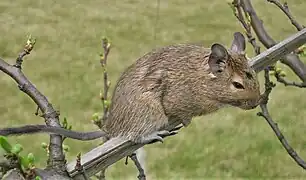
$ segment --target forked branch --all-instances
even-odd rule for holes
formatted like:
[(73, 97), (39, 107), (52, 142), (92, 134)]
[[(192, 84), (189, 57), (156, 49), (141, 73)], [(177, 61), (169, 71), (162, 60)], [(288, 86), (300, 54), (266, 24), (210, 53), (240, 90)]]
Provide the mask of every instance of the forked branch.
[[(60, 127), (59, 119), (58, 114), (54, 109), (52, 105), (44, 95), (30, 82), (21, 69), (23, 58), (30, 53), (34, 46), (35, 40), (29, 38), (22, 52), (18, 56), (16, 60), (16, 65), (11, 65), (0, 58), (0, 70), (6, 74), (13, 78), (18, 85), (19, 89), (30, 97), (37, 105), (43, 114), (41, 116), (45, 119), (45, 123), (49, 126), (53, 126)], [(48, 167), (51, 167), (60, 171), (65, 171), (65, 159), (62, 148), (62, 138), (60, 135), (50, 134), (49, 150), (50, 154), (49, 155), (48, 163)]]
[[(259, 40), (266, 48), (270, 48), (277, 44), (275, 40), (269, 35), (264, 26), (262, 20), (258, 17), (256, 12), (254, 9), (250, 0), (234, 0), (241, 6), (243, 10), (250, 18), (250, 23)], [(306, 67), (304, 63), (299, 58), (296, 53), (291, 53), (284, 56), (280, 57), (280, 61), (294, 71), (294, 72), (301, 80), (304, 84), (306, 81)]]
[[(269, 113), (267, 106), (269, 98), (269, 96), (275, 86), (275, 85), (270, 79), (269, 72), (270, 68), (266, 66), (264, 70), (265, 86), (265, 91), (262, 95), (260, 104), (261, 112), (257, 113), (258, 116), (262, 116), (268, 123), (281, 143), (288, 153), (295, 161), (299, 165), (304, 169), (306, 169), (306, 165), (305, 161), (301, 158), (299, 156), (296, 152), (289, 144), (284, 136), (281, 132), (277, 125), (273, 120)], [(245, 21), (246, 20), (241, 18), (242, 14), (242, 10), (237, 13), (241, 15), (235, 15), (242, 25), (246, 31), (247, 34), (250, 41), (253, 46), (254, 50), (257, 55), (260, 53), (259, 48), (260, 47), (256, 46), (255, 39), (252, 35), (251, 29), (252, 30), (250, 23), (245, 22)], [(276, 74), (277, 80), (279, 81), (283, 80), (282, 84), (283, 83), (288, 85), (286, 81), (278, 74)], [(235, 8), (240, 8), (240, 4), (234, 4)], [(245, 24), (249, 24), (249, 26), (245, 26)], [(244, 15), (249, 16), (247, 13)], [(299, 87), (300, 86), (296, 84), (296, 86), (298, 86)]]

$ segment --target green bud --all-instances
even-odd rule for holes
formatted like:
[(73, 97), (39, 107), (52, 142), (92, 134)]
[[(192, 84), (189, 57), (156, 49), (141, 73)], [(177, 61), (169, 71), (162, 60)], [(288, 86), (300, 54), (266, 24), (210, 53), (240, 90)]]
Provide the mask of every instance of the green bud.
[(282, 71), (278, 74), (282, 77), (285, 77), (286, 76), (286, 72), (284, 71)]
[(104, 61), (104, 55), (102, 54), (100, 54), (100, 61)]
[(110, 101), (106, 100), (104, 100), (103, 103), (108, 107), (110, 105)]
[(234, 6), (232, 1), (231, 0), (227, 0), (227, 3), (233, 11), (235, 10), (235, 6)]
[(249, 14), (247, 12), (246, 15), (246, 22), (248, 26), (251, 26), (251, 18)]
[(2, 136), (0, 136), (0, 145), (7, 153), (11, 153), (12, 149), (12, 147), (9, 142), (8, 142), (6, 137)]
[(283, 70), (281, 68), (277, 67), (275, 71), (277, 72), (275, 73), (279, 73)]
[(269, 75), (273, 76), (277, 73), (275, 71), (269, 71)]
[(107, 38), (108, 37), (103, 36), (102, 39), (102, 40), (104, 43), (108, 43), (109, 42)]
[(28, 36), (27, 43), (25, 44), (30, 45), (34, 45), (36, 43), (36, 39), (31, 37), (33, 36), (31, 34)]
[(29, 163), (34, 164), (35, 160), (35, 157), (33, 153), (29, 153), (27, 157), (27, 158), (29, 162)]
[(62, 123), (63, 128), (65, 128), (66, 129), (68, 125), (68, 122), (66, 117), (64, 117), (64, 119)]
[(112, 44), (108, 43), (107, 44), (106, 48), (109, 49), (111, 45)]
[(66, 152), (69, 152), (70, 148), (69, 146), (64, 144), (63, 146), (63, 150)]
[(47, 146), (47, 143), (43, 142), (44, 143), (41, 143), (42, 148), (47, 148), (48, 144)]
[(12, 148), (11, 152), (14, 154), (16, 154), (16, 155), (20, 153), (23, 149), (22, 145), (20, 144), (15, 144)]
[(36, 176), (35, 179), (36, 180), (42, 180), (40, 176)]
[(98, 121), (99, 119), (99, 113), (94, 113), (92, 116), (92, 120), (94, 121)]
[(29, 168), (29, 164), (30, 164), (27, 158), (25, 158), (21, 156), (19, 156), (19, 161), (21, 165), (23, 168), (24, 169), (28, 169)]

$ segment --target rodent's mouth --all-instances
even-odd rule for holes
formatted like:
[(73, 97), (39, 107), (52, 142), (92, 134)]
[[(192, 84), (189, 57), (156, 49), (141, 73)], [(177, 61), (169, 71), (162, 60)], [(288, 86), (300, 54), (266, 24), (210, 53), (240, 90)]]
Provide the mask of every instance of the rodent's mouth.
[(252, 109), (253, 109), (257, 107), (258, 105), (258, 101), (257, 99), (253, 99), (251, 100), (235, 100), (228, 102), (227, 103), (232, 106), (241, 108), (242, 109), (247, 109), (245, 110)]
[(242, 104), (242, 103), (238, 101), (236, 102), (232, 102), (231, 105), (234, 106), (241, 106)]
[(236, 101), (232, 100), (234, 101), (225, 102), (228, 104), (232, 106), (241, 106), (242, 104), (242, 102), (237, 100)]

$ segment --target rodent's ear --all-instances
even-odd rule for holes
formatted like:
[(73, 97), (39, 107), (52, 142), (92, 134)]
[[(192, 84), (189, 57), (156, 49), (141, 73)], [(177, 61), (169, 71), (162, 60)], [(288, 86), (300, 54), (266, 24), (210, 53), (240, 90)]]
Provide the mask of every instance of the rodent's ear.
[(235, 52), (239, 54), (244, 54), (245, 52), (246, 44), (244, 35), (239, 32), (235, 32), (234, 34), (234, 38), (232, 42), (231, 49), (230, 47), (231, 51)]
[(209, 57), (208, 63), (210, 68), (212, 72), (212, 73), (221, 72), (223, 71), (226, 65), (226, 61), (228, 60), (229, 56), (227, 51), (225, 47), (220, 44), (216, 43), (211, 46), (211, 53)]

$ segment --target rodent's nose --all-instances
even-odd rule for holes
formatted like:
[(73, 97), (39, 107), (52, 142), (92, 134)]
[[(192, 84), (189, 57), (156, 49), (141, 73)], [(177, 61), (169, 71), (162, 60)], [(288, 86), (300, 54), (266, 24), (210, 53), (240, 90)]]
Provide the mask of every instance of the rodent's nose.
[(252, 101), (251, 109), (255, 109), (259, 104), (259, 100), (257, 99)]
[(251, 100), (250, 100), (246, 103), (247, 109), (255, 109), (259, 104), (258, 105), (258, 100), (257, 99), (253, 99)]

